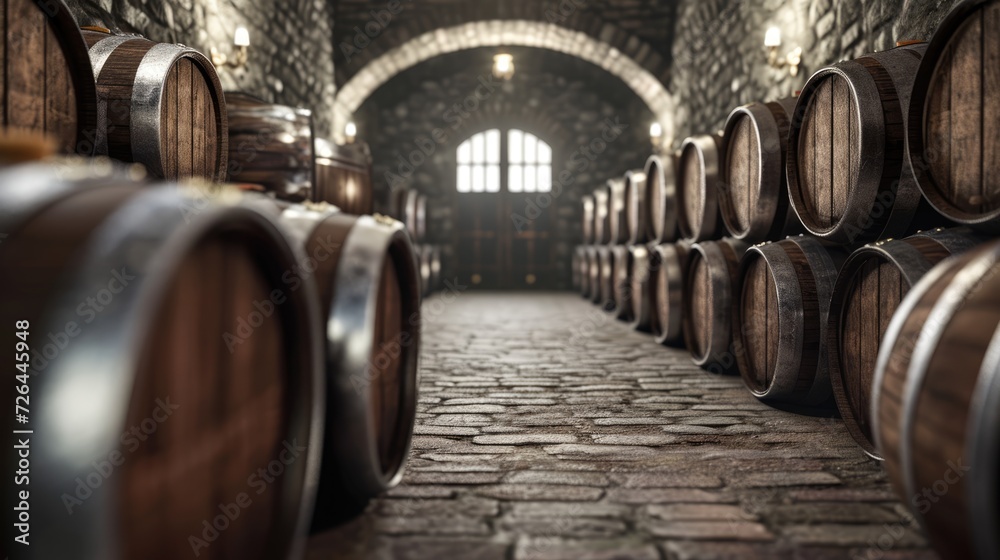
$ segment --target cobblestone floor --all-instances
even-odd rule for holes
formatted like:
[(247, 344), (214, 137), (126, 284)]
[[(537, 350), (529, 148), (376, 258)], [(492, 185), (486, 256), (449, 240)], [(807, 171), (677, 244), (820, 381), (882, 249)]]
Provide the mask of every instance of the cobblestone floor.
[(693, 367), (685, 351), (664, 348), (571, 294), (503, 294), (465, 293), (453, 298), (438, 296), (424, 303), (426, 318), (419, 415), (405, 483), (372, 505), (362, 518), (311, 539), (307, 558), (579, 560), (583, 559), (850, 558), (867, 559), (935, 558), (889, 489), (883, 470), (856, 447), (839, 419), (798, 415), (763, 406), (746, 391), (738, 378), (714, 376)]

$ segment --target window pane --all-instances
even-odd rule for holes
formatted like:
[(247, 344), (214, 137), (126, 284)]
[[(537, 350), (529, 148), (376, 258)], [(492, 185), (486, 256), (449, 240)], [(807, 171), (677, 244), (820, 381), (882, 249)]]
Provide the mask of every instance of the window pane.
[(481, 133), (472, 137), (472, 143), (473, 163), (485, 163), (485, 135)]
[(536, 190), (537, 168), (533, 166), (526, 166), (524, 176), (524, 192), (535, 192)]
[(525, 134), (524, 143), (524, 163), (535, 163), (537, 160), (536, 154), (537, 146), (537, 138), (533, 135), (529, 134)]
[(486, 192), (499, 192), (500, 188), (500, 169), (499, 165), (489, 165), (486, 169)]
[(522, 183), (523, 169), (521, 165), (511, 165), (509, 169), (508, 184), (508, 188), (509, 192), (518, 193), (523, 192)]
[(524, 135), (522, 131), (518, 130), (510, 130), (508, 141), (508, 159), (510, 163), (515, 164), (522, 163), (523, 159), (523, 143)]
[(540, 140), (538, 142), (538, 163), (547, 164), (551, 164), (552, 160), (552, 152), (550, 147), (545, 143)]
[(540, 192), (550, 192), (551, 190), (552, 174), (551, 165), (542, 165), (538, 167), (538, 177), (537, 190)]
[(467, 140), (458, 146), (457, 155), (457, 163), (464, 164), (471, 163), (471, 144), (469, 140)]
[(500, 163), (500, 131), (496, 129), (487, 131), (486, 136), (486, 163), (492, 163), (496, 164)]
[(471, 188), (471, 168), (467, 165), (458, 165), (457, 184), (457, 192), (464, 193), (470, 192)]
[(483, 192), (485, 189), (485, 168), (481, 165), (475, 165), (473, 169), (472, 192)]

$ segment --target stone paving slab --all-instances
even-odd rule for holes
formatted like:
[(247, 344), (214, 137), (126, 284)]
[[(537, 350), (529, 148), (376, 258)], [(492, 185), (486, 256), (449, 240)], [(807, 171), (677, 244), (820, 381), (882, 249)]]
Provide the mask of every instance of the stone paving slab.
[(309, 540), (307, 559), (466, 559), (477, 560), (640, 559), (663, 560), (743, 558), (791, 559), (864, 558), (932, 560), (936, 557), (891, 490), (881, 466), (864, 455), (829, 409), (806, 416), (772, 408), (751, 397), (737, 377), (714, 376), (693, 366), (686, 351), (662, 347), (571, 294), (466, 293), (434, 304), (444, 312), (427, 318), (421, 365), (421, 397), (410, 462), (402, 485), (372, 503), (363, 516)]

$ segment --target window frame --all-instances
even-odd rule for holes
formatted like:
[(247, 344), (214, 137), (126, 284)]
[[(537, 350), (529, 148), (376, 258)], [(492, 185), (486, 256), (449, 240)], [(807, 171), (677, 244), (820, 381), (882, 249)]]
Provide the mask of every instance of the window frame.
[[(491, 128), (469, 135), (456, 149), (455, 191), (459, 194), (534, 194), (552, 192), (553, 154), (550, 144), (530, 132), (516, 128), (503, 129)], [(525, 152), (527, 148), (532, 148), (530, 154)]]

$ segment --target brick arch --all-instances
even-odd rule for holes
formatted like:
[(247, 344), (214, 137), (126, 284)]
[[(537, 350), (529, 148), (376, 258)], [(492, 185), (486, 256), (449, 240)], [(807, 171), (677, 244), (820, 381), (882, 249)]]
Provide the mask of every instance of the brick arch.
[(649, 71), (619, 49), (586, 33), (546, 22), (519, 20), (494, 20), (472, 22), (434, 30), (409, 40), (372, 60), (351, 77), (338, 93), (333, 110), (335, 139), (342, 140), (343, 128), (354, 113), (371, 94), (394, 76), (418, 64), (434, 57), (462, 50), (485, 47), (518, 46), (546, 49), (570, 55), (594, 64), (621, 80), (645, 103), (663, 126), (665, 139), (669, 141), (673, 139), (674, 100), (661, 81)]

